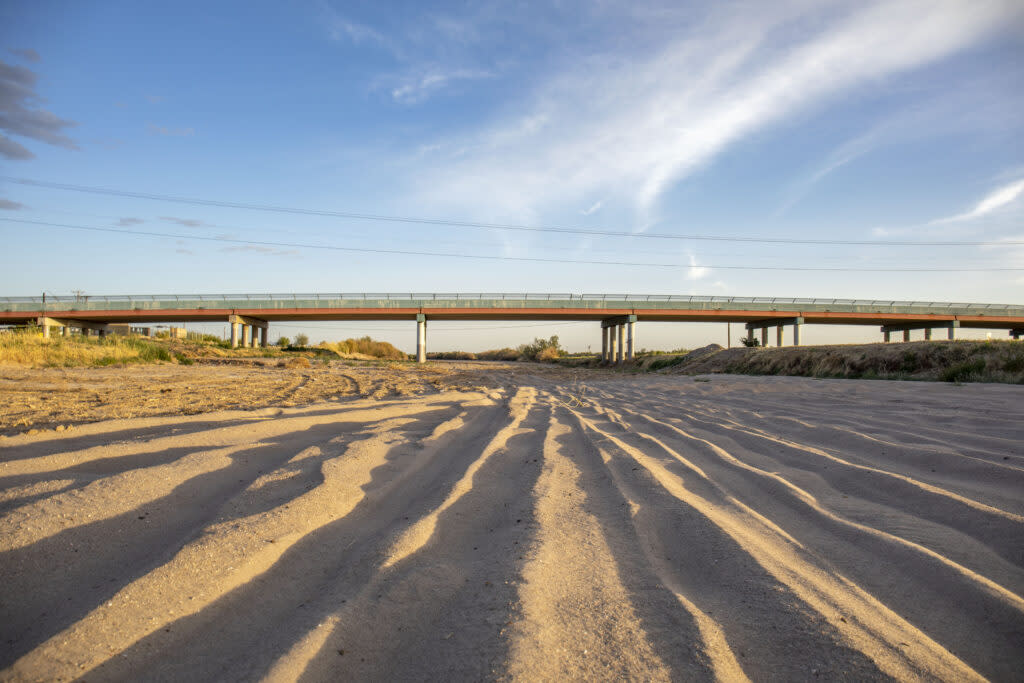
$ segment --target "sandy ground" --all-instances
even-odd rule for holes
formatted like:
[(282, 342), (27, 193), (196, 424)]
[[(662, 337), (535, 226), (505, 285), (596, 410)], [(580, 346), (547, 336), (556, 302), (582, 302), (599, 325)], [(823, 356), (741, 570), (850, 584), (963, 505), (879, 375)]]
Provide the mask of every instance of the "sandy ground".
[[(197, 413), (86, 422), (116, 413), (85, 405), (73, 429), (0, 437), (0, 677), (4, 680), (543, 680), (624, 678), (638, 680), (1021, 680), (1024, 662), (1024, 387), (790, 378), (637, 376), (513, 366), (458, 364), (424, 371), (333, 367), (299, 373), (230, 368), (113, 369), (93, 374), (47, 370), (0, 389), (0, 399), (32, 394), (31, 384), (52, 383), (44, 392), (97, 393), (111, 411), (144, 408), (146, 400), (117, 402), (134, 377), (168, 371), (165, 394), (226, 395), (246, 409), (214, 411), (216, 400), (175, 398), (174, 410)], [(296, 406), (310, 383), (334, 387)], [(47, 421), (62, 423), (67, 415), (51, 410)]]

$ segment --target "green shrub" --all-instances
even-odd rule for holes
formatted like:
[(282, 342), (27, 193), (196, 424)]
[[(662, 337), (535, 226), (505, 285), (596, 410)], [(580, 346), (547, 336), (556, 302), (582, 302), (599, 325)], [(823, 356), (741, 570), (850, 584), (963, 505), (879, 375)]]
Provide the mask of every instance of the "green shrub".
[(959, 382), (968, 381), (980, 377), (984, 372), (986, 367), (986, 363), (984, 359), (979, 358), (971, 361), (965, 361), (949, 367), (944, 370), (940, 375), (940, 380), (947, 382)]
[(554, 335), (546, 340), (537, 338), (530, 344), (524, 344), (519, 347), (519, 354), (522, 358), (534, 361), (550, 361), (558, 358), (565, 354), (564, 350), (560, 346), (558, 335)]

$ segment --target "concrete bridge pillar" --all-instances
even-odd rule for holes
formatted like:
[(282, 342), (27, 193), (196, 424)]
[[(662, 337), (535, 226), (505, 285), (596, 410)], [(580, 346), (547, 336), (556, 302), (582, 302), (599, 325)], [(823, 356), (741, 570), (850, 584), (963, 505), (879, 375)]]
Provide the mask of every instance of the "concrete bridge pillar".
[(426, 363), (426, 316), (421, 313), (416, 315), (417, 327), (417, 338), (416, 353), (417, 363)]
[(601, 359), (602, 364), (608, 361), (608, 328), (602, 326), (601, 330), (602, 342)]
[(616, 360), (616, 363), (620, 365), (624, 362), (625, 350), (625, 325), (619, 324), (614, 327), (617, 331), (618, 343), (618, 348)]
[(767, 327), (761, 327), (761, 347), (768, 347), (768, 331)]
[(616, 357), (616, 344), (615, 327), (610, 325), (607, 329), (609, 342), (608, 350), (609, 348), (608, 363), (610, 364), (614, 362)]
[(264, 320), (236, 314), (228, 315), (228, 321), (231, 327), (231, 348), (255, 348), (257, 344), (257, 334), (261, 334), (263, 347), (267, 345), (268, 323)]
[(777, 333), (777, 347), (782, 347), (784, 344), (784, 325), (779, 325), (776, 327)]
[(251, 342), (250, 344), (251, 348), (256, 348), (259, 342), (258, 339), (259, 332), (264, 328), (259, 328), (255, 326), (252, 326), (251, 331)]
[(793, 345), (798, 347), (801, 343), (801, 329), (802, 325), (801, 322), (794, 322), (793, 327)]
[(955, 320), (948, 324), (948, 340), (955, 340), (955, 331), (960, 325), (959, 320)]
[(891, 335), (890, 331), (886, 330), (883, 330), (883, 339), (885, 343), (889, 343), (891, 340)]
[(928, 341), (932, 340), (932, 328), (925, 328), (924, 331), (924, 338), (927, 342)]
[(910, 340), (910, 331), (909, 329), (905, 329), (904, 331), (903, 329), (903, 342), (909, 342)]
[(628, 328), (627, 343), (627, 359), (633, 361), (635, 358), (636, 328), (636, 315), (629, 315), (627, 324)]
[(264, 348), (268, 347), (268, 327), (264, 327), (260, 329), (260, 346)]

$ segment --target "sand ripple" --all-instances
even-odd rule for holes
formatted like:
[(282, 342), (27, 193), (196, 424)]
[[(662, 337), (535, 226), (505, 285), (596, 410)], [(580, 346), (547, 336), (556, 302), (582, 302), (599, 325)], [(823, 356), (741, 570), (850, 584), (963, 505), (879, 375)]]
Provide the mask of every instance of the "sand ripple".
[(1015, 680), (1024, 668), (1024, 392), (1018, 387), (735, 377), (692, 378), (503, 371), (500, 389), (446, 390), (410, 397), (96, 423), (40, 441), (27, 435), (7, 439), (0, 455), (0, 680), (200, 680), (519, 679), (763, 680), (852, 679)]

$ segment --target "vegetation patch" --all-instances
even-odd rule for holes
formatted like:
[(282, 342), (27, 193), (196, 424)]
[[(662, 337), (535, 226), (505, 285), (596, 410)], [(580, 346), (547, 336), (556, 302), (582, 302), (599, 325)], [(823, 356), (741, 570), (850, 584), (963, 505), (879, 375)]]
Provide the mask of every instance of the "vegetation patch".
[(30, 328), (22, 331), (11, 331), (0, 334), (0, 364), (34, 367), (58, 367), (105, 366), (129, 363), (173, 362), (173, 356), (163, 343), (136, 337), (107, 336), (103, 338), (78, 335), (69, 337), (53, 336), (45, 339), (37, 329)]
[(926, 341), (922, 342), (835, 346), (766, 348), (759, 347), (722, 349), (696, 357), (683, 357), (670, 364), (657, 367), (652, 363), (644, 364), (643, 369), (691, 374), (718, 373), (804, 376), (824, 378), (897, 379), (931, 381), (1024, 383), (1024, 345), (1012, 341)]

